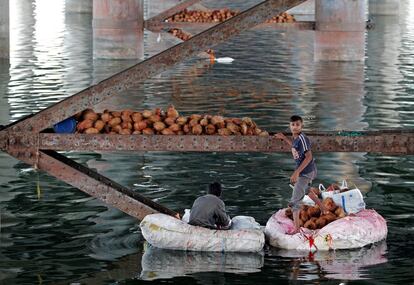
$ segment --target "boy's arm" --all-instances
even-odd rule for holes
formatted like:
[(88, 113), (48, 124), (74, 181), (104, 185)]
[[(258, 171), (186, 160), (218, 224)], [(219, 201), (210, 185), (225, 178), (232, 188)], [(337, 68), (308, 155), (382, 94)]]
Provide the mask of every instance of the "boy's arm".
[(309, 150), (305, 152), (305, 158), (299, 166), (294, 172), (291, 177), (291, 179), (290, 179), (292, 183), (296, 183), (297, 179), (298, 179), (299, 175), (306, 167), (312, 160), (313, 156), (311, 150)]
[(288, 138), (282, 133), (278, 133), (274, 135), (275, 137), (284, 141), (291, 147), (292, 147), (292, 141)]
[(228, 227), (230, 223), (230, 219), (226, 212), (224, 202), (222, 202), (218, 204), (218, 205), (215, 212), (216, 216), (216, 225), (221, 227), (222, 228)]

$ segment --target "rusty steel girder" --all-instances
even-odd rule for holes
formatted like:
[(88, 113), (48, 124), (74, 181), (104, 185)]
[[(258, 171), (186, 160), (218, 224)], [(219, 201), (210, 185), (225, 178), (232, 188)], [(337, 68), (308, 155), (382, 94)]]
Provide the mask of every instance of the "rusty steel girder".
[[(10, 148), (24, 152), (28, 149), (57, 150), (92, 151), (160, 151), (183, 152), (290, 152), (290, 148), (279, 139), (272, 136), (217, 136), (167, 135), (128, 135), (106, 134), (62, 134), (42, 133), (35, 135), (28, 133), (16, 133), (8, 137), (6, 149)], [(313, 152), (360, 152), (396, 154), (414, 154), (414, 130), (405, 130), (403, 131), (347, 132), (337, 132), (307, 133), (312, 143)]]
[(108, 205), (115, 207), (131, 216), (141, 220), (147, 215), (159, 212), (176, 217), (177, 213), (145, 197), (86, 167), (52, 150), (44, 150), (38, 151), (32, 148), (27, 148), (23, 151), (16, 148), (10, 148), (9, 153), (16, 158), (26, 163), (30, 164), (67, 183), (81, 190), (91, 196), (99, 199)]
[(33, 115), (22, 119), (10, 126), (6, 131), (13, 131), (18, 132), (23, 131), (34, 132), (38, 132), (75, 114), (87, 108), (92, 107), (106, 99), (116, 95), (125, 90), (140, 83), (154, 75), (158, 74), (177, 64), (202, 51), (228, 39), (244, 30), (251, 28), (261, 23), (275, 15), (286, 11), (306, 1), (307, 0), (266, 0), (247, 10), (205, 31), (194, 36), (190, 39), (166, 50), (131, 67), (100, 82)]

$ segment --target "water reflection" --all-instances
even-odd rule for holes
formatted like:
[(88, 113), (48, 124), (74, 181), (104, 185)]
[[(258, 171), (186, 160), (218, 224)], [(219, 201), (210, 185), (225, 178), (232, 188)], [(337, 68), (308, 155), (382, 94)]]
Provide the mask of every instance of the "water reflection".
[(206, 272), (241, 273), (251, 273), (260, 272), (264, 262), (264, 255), (257, 253), (232, 253), (210, 252), (195, 252), (181, 251), (165, 250), (148, 246), (143, 254), (141, 264), (142, 270), (140, 278), (144, 280), (150, 280), (171, 278), (181, 276), (197, 273)]
[(366, 274), (368, 267), (388, 262), (385, 256), (387, 252), (387, 247), (386, 240), (382, 242), (356, 250), (319, 251), (313, 254), (295, 251), (281, 250), (273, 250), (270, 255), (278, 256), (284, 258), (289, 258), (292, 266), (289, 279), (294, 280), (319, 280), (323, 278), (345, 280), (359, 280), (369, 278)]

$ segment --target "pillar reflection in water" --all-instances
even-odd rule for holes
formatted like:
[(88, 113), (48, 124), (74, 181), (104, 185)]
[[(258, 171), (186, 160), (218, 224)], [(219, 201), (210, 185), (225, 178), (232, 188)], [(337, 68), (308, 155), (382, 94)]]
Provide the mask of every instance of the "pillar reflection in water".
[[(315, 90), (315, 101), (320, 103), (315, 108), (315, 114), (317, 122), (314, 129), (321, 130), (362, 130), (366, 129), (368, 125), (364, 122), (365, 107), (363, 103), (364, 95), (364, 64), (360, 62), (320, 62), (315, 64), (314, 78)], [(369, 191), (372, 184), (359, 175), (358, 161), (364, 160), (364, 153), (324, 153), (315, 155), (319, 161), (318, 177), (323, 181), (332, 183), (343, 179), (347, 179), (350, 185), (356, 184), (364, 192)], [(322, 165), (327, 168), (322, 169)]]
[[(406, 93), (401, 88), (401, 82), (405, 79), (402, 73), (403, 69), (400, 66), (400, 53), (402, 46), (403, 25), (401, 25), (402, 18), (395, 16), (375, 16), (375, 29), (369, 31), (367, 35), (367, 46), (368, 54), (366, 62), (367, 66), (367, 83), (366, 81), (367, 91), (366, 100), (368, 106), (366, 116), (370, 127), (375, 129), (388, 128), (401, 128), (401, 116), (404, 115), (400, 108), (402, 103), (401, 99)], [(375, 68), (380, 65), (382, 68)]]
[(64, 52), (66, 60), (64, 61), (65, 71), (63, 76), (64, 78), (64, 88), (67, 95), (72, 95), (90, 86), (92, 82), (92, 76), (91, 76), (93, 67), (92, 52), (92, 28), (91, 24), (92, 18), (91, 14), (83, 13), (67, 13), (66, 10), (65, 19), (65, 28), (66, 32), (64, 38)]
[(9, 30), (9, 0), (0, 0), (0, 59), (3, 58), (9, 58), (9, 39), (10, 35)]

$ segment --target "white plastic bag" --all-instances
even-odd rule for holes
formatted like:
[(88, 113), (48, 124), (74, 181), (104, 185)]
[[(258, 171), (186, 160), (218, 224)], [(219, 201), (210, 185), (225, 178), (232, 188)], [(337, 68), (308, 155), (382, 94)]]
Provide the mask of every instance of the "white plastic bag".
[[(321, 183), (319, 187), (321, 191), (322, 198), (325, 199), (329, 197), (333, 199), (333, 200), (337, 206), (341, 206), (347, 214), (351, 214), (357, 213), (365, 208), (365, 203), (361, 192), (355, 185), (355, 188), (341, 193), (333, 191), (326, 191), (325, 187)], [(348, 189), (348, 185), (344, 179), (340, 188), (341, 190)]]

